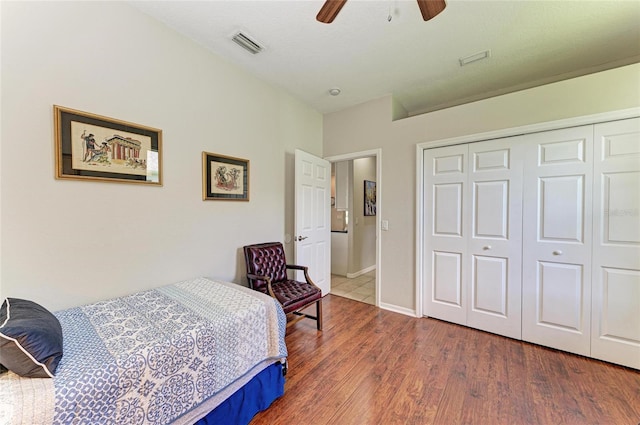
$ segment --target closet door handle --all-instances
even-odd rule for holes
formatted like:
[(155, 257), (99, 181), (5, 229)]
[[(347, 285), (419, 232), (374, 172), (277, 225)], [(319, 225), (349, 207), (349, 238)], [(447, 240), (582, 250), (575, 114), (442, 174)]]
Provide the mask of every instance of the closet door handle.
[(556, 250), (552, 252), (553, 255), (558, 256), (563, 254), (564, 253), (560, 250)]

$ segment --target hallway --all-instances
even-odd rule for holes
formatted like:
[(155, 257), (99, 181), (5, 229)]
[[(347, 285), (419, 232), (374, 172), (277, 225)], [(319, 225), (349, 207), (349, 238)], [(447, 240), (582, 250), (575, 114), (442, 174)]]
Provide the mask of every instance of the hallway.
[(349, 278), (342, 276), (332, 274), (331, 279), (331, 294), (358, 301), (370, 304), (375, 306), (375, 275), (376, 271), (373, 270), (355, 278)]

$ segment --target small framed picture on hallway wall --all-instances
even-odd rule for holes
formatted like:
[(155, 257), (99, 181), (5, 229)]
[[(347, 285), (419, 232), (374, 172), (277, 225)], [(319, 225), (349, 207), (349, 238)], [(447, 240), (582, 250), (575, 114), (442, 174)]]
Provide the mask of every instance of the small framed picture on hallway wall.
[(376, 216), (376, 182), (364, 180), (364, 216)]

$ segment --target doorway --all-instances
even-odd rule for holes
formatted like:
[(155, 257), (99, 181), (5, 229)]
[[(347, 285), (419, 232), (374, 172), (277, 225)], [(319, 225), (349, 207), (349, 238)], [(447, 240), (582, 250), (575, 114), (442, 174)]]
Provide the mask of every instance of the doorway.
[(380, 226), (381, 150), (370, 151), (325, 158), (332, 163), (332, 198), (331, 269), (331, 293), (336, 295), (379, 306), (380, 300)]

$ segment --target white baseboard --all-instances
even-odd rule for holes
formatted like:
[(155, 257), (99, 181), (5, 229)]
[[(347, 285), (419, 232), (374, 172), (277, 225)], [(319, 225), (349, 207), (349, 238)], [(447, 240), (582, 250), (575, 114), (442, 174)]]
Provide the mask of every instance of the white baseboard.
[(346, 277), (352, 279), (350, 278), (355, 278), (367, 273), (376, 269), (376, 265), (375, 265), (368, 267), (357, 272), (353, 273), (347, 273)]
[(418, 317), (416, 311), (416, 310), (385, 303), (380, 303), (379, 308), (394, 312), (413, 317)]

